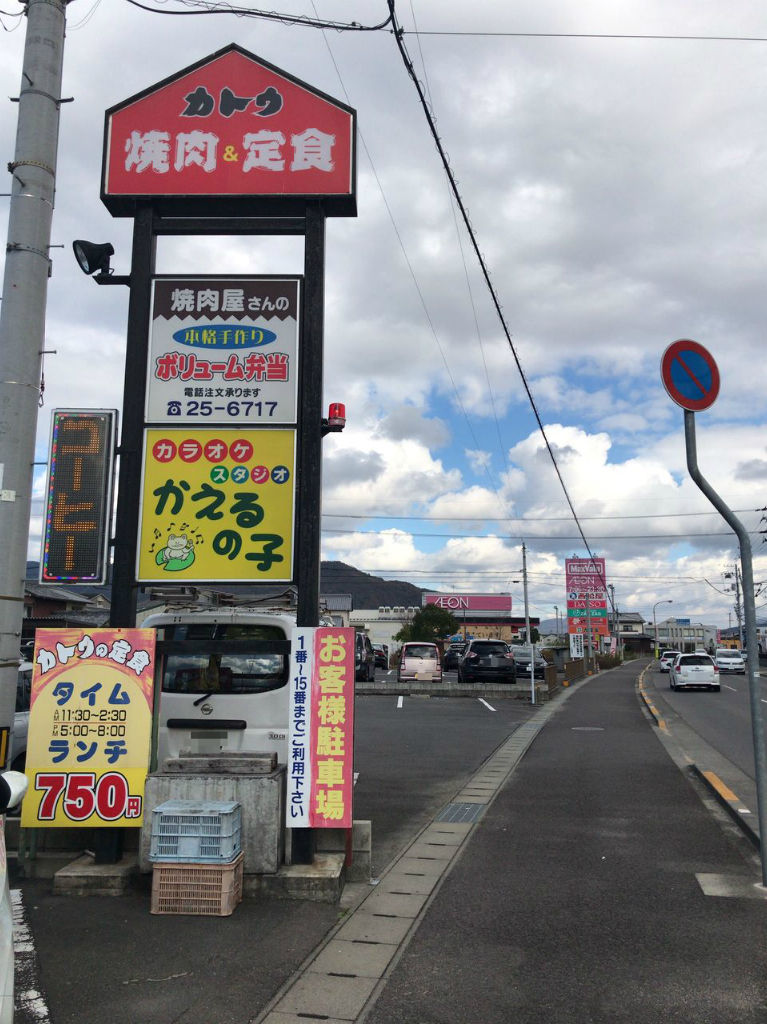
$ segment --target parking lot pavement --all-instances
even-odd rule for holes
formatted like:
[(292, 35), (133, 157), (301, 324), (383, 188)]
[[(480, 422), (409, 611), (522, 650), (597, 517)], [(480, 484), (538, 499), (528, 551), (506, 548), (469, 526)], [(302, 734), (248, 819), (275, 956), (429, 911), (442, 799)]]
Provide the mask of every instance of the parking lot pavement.
[(706, 802), (700, 783), (671, 758), (635, 691), (641, 665), (633, 663), (584, 681), (528, 716), (467, 780), (450, 805), (394, 859), (375, 885), (359, 887), (347, 907), (265, 900), (246, 901), (229, 919), (148, 916), (145, 896), (72, 899), (51, 896), (47, 883), (23, 883), (22, 889), (54, 1023), (295, 1024), (310, 1019), (365, 1021), (369, 1024), (463, 1024), (467, 1022), (545, 1024), (763, 1023), (767, 1018), (767, 986), (762, 963), (767, 906), (757, 885), (758, 873), (751, 848)]

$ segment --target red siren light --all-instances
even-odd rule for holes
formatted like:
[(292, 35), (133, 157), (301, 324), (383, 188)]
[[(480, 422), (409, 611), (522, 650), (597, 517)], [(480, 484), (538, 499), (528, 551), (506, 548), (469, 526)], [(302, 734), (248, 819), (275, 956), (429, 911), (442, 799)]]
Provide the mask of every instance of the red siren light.
[(341, 403), (331, 403), (329, 407), (328, 422), (329, 426), (340, 427), (344, 426), (346, 421), (345, 404)]

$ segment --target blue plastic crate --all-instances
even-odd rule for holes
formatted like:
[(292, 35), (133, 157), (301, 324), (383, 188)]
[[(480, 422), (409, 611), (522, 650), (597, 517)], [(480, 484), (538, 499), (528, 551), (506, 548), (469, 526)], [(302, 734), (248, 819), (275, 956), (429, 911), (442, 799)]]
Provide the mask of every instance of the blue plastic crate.
[(170, 800), (153, 809), (149, 861), (156, 862), (196, 863), (228, 863), (234, 860), (241, 851), (242, 819), (241, 805), (237, 802)]

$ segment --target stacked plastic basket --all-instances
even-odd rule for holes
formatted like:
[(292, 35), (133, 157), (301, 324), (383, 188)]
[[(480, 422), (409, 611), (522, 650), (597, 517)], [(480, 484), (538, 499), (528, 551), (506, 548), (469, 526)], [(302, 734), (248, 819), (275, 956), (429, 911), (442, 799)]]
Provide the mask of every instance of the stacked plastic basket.
[(155, 914), (183, 914), (229, 916), (242, 898), (243, 855), (242, 848), (242, 806), (236, 802), (169, 800), (153, 809), (149, 860), (153, 863), (151, 912)]

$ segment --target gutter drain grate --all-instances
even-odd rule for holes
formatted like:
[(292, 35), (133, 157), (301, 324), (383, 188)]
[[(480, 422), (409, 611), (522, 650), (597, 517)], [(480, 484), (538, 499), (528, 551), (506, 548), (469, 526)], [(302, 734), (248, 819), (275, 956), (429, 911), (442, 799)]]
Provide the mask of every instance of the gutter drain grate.
[(478, 820), (487, 805), (483, 803), (469, 802), (454, 802), (445, 806), (438, 816), (433, 820), (443, 822), (468, 823)]

